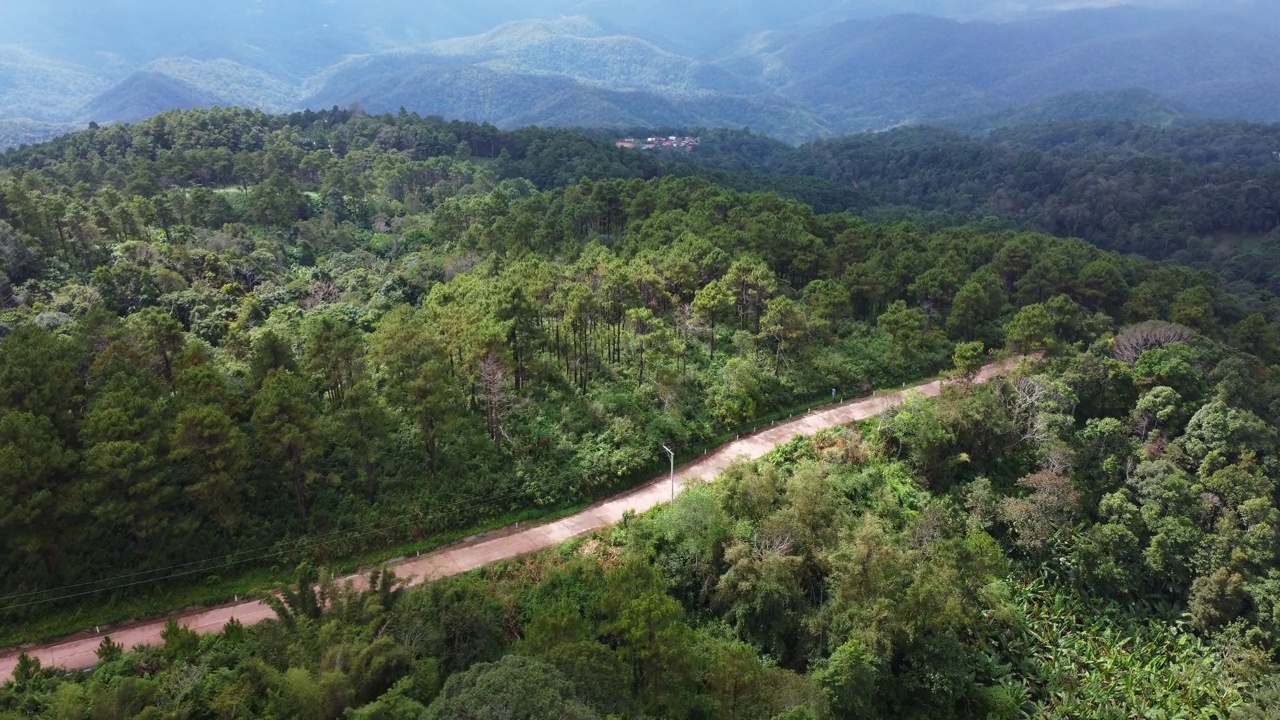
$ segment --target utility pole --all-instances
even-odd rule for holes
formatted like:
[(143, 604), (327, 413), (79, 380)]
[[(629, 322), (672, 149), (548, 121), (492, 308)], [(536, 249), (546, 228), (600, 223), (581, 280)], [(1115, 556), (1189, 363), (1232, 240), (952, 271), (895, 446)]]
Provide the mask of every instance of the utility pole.
[(670, 476), (671, 500), (674, 501), (674, 452), (664, 444), (663, 448), (669, 456), (670, 464)]

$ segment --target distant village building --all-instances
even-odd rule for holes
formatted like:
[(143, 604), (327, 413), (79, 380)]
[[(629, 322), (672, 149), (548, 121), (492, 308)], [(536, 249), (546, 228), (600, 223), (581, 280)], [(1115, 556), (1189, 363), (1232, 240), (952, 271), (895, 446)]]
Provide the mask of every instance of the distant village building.
[(632, 138), (626, 138), (616, 142), (616, 147), (626, 149), (637, 149), (650, 151), (659, 149), (682, 150), (689, 153), (700, 144), (700, 137), (690, 137), (670, 136), (665, 138), (659, 137), (649, 137), (642, 141)]

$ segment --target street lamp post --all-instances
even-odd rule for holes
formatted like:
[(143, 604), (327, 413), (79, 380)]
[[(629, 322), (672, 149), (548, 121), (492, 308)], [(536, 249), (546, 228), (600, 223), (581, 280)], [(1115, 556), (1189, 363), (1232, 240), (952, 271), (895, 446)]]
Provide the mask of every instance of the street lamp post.
[(670, 476), (671, 500), (674, 501), (674, 452), (664, 444), (663, 448), (669, 456), (670, 464)]

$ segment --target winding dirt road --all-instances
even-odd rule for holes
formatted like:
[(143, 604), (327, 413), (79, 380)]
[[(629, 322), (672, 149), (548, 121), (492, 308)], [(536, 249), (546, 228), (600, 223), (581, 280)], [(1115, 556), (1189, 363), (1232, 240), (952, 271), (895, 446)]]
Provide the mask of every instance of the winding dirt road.
[[(576, 514), (550, 523), (524, 529), (514, 526), (420, 556), (389, 564), (399, 578), (409, 578), (408, 585), (418, 585), (531, 553), (617, 523), (629, 510), (640, 514), (668, 501), (690, 484), (712, 480), (733, 463), (743, 459), (756, 459), (793, 438), (876, 416), (901, 404), (911, 392), (931, 397), (939, 395), (942, 383), (935, 381), (896, 392), (880, 394), (811, 413), (733, 441), (676, 471), (673, 487), (666, 475), (634, 490), (596, 504)], [(11, 678), (20, 649), (46, 665), (71, 670), (90, 668), (97, 662), (95, 652), (105, 634), (127, 649), (139, 645), (159, 645), (167, 617), (109, 629), (102, 633), (91, 631), (40, 646), (9, 650), (0, 655), (0, 683)], [(216, 608), (177, 614), (178, 622), (202, 634), (219, 632), (232, 618), (247, 626), (275, 617), (271, 609), (262, 601), (248, 601)], [(985, 383), (1015, 365), (1019, 358), (985, 367), (975, 381)], [(363, 584), (364, 576), (352, 576), (354, 583)]]

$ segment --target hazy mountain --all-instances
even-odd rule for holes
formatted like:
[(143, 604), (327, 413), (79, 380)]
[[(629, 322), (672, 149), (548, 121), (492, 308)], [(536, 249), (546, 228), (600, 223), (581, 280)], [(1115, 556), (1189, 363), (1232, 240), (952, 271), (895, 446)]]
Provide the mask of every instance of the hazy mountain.
[(1060, 122), (1103, 120), (1123, 121), (1162, 127), (1195, 119), (1196, 115), (1179, 104), (1151, 91), (1131, 88), (1111, 91), (1071, 91), (1024, 106), (971, 118), (943, 121), (940, 125), (970, 134), (981, 135), (1005, 128)]
[(422, 114), (461, 117), (508, 127), (538, 124), (570, 126), (621, 127), (670, 125), (687, 126), (749, 126), (761, 132), (792, 140), (826, 136), (831, 133), (809, 113), (785, 101), (724, 95), (688, 98), (637, 90), (617, 90), (581, 82), (563, 75), (520, 73), (460, 62), (455, 59), (424, 53), (389, 53), (348, 60), (326, 73), (322, 81), (313, 86), (302, 104), (308, 107), (345, 106), (353, 101), (372, 112), (395, 111), (402, 107)]
[(83, 61), (101, 53), (120, 56), (142, 64), (167, 55), (220, 56), (242, 59), (242, 53), (256, 51), (279, 58), (297, 71), (315, 71), (347, 52), (364, 52), (484, 31), (502, 22), (540, 15), (550, 3), (533, 0), (488, 0), (471, 3), (437, 0), (411, 3), (397, 0), (209, 0), (199, 3), (176, 3), (169, 0), (101, 0), (89, 4), (81, 0), (7, 0), (0, 9), (0, 40), (55, 50), (61, 56)]
[(56, 59), (41, 55), (21, 46), (3, 45), (0, 49), (0, 118), (25, 118), (40, 121), (64, 120), (75, 115), (82, 105), (97, 94), (109, 88), (113, 82), (109, 77)]
[(155, 61), (89, 102), (81, 112), (89, 117), (101, 121), (136, 121), (168, 109), (186, 109), (215, 106), (241, 106), (256, 107), (273, 113), (291, 109), (296, 103), (297, 87), (267, 73), (226, 59), (209, 60), (175, 57)]
[(296, 102), (297, 88), (264, 72), (227, 60), (198, 60), (190, 58), (167, 58), (152, 63), (89, 102), (82, 111), (87, 117), (107, 121), (136, 121), (168, 109), (186, 109), (215, 106), (240, 106), (257, 107), (270, 112), (281, 112), (292, 108)]
[[(287, 59), (295, 67), (318, 66), (333, 59), (332, 52), (366, 52), (485, 32), (503, 23), (534, 18), (553, 19), (568, 15), (587, 15), (626, 34), (675, 42), (683, 54), (709, 55), (725, 44), (757, 32), (813, 27), (843, 19), (905, 13), (919, 13), (960, 18), (995, 16), (1066, 6), (1117, 4), (1114, 0), (832, 0), (748, 0), (692, 2), (685, 0), (506, 0), (415, 0), (208, 0), (198, 3), (161, 0), (7, 0), (0, 4), (0, 43), (20, 43), (72, 62), (97, 62), (102, 55), (121, 57), (140, 64), (168, 55), (205, 56), (256, 47)], [(1174, 5), (1174, 0), (1150, 0), (1143, 4)], [(319, 42), (301, 43), (288, 39), (300, 37)]]
[(0, 120), (0, 149), (40, 143), (77, 130), (83, 127), (74, 124), (66, 123), (48, 123), (22, 119), (12, 119), (10, 120)]
[(575, 16), (554, 21), (530, 20), (506, 24), (482, 35), (434, 42), (428, 48), (438, 55), (470, 59), (499, 70), (563, 75), (585, 82), (623, 90), (650, 90), (684, 95), (711, 93), (749, 94), (764, 91), (762, 84), (735, 75), (722, 68), (671, 52), (643, 39), (609, 33), (599, 24), (584, 16)]
[[(0, 44), (0, 120), (53, 124), (134, 120), (168, 108), (243, 104), (273, 111), (359, 103), (372, 110), (413, 110), (497, 123), (626, 126), (653, 124), (746, 126), (793, 141), (912, 123), (992, 128), (1015, 122), (1094, 117), (1126, 119), (1180, 115), (1280, 120), (1280, 7), (1246, 0), (1193, 7), (1191, 2), (1152, 0), (1136, 6), (1067, 9), (1116, 4), (1113, 0), (747, 0), (732, 4), (641, 0), (490, 0), (486, 2), (375, 0), (211, 0), (198, 6), (157, 0), (107, 0), (87, 6), (80, 0), (8, 0), (0, 9)], [(1115, 96), (1120, 90), (1151, 92), (1170, 103), (1165, 110), (1153, 96)]]
[(841, 131), (982, 115), (1076, 90), (1102, 91), (1138, 87), (1160, 93), (1203, 115), (1255, 119), (1280, 118), (1280, 35), (1253, 15), (1115, 8), (1066, 12), (1009, 22), (961, 21), (922, 15), (900, 15), (877, 19), (847, 21), (815, 32), (757, 37), (744, 42), (720, 62), (737, 73), (757, 75), (784, 95), (811, 108)]
[(142, 71), (129, 76), (126, 80), (91, 101), (83, 111), (90, 117), (107, 121), (133, 122), (169, 109), (190, 109), (222, 105), (222, 98), (203, 91), (179, 79), (158, 72)]

